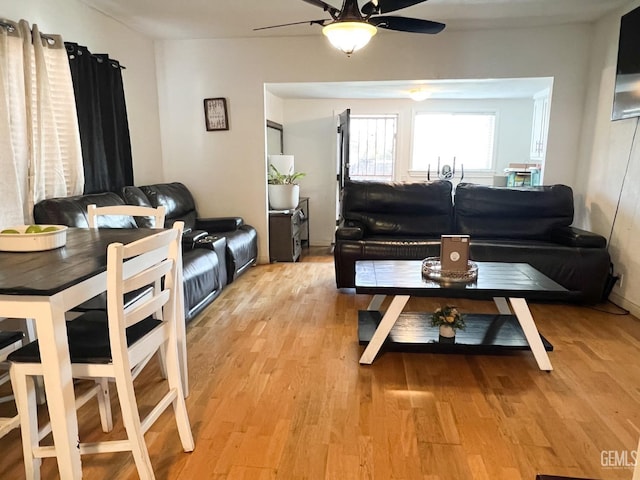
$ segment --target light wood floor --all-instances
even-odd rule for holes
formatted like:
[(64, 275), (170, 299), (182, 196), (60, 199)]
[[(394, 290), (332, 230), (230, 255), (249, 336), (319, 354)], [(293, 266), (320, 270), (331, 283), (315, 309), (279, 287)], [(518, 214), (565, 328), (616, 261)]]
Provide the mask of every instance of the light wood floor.
[[(335, 289), (332, 257), (316, 249), (299, 264), (283, 263), (254, 267), (234, 283), (188, 327), (190, 381), (192, 390), (187, 403), (196, 444), (194, 453), (183, 453), (171, 415), (165, 414), (145, 437), (158, 480), (241, 479), (312, 479), (533, 480), (538, 473), (611, 480), (632, 478), (630, 468), (601, 467), (602, 459), (637, 449), (640, 432), (640, 321), (630, 316), (615, 316), (584, 307), (536, 304), (531, 308), (540, 330), (556, 346), (550, 357), (555, 370), (551, 373), (540, 372), (530, 353), (496, 356), (478, 356), (384, 353), (370, 366), (358, 365), (362, 347), (357, 344), (357, 310), (365, 308), (370, 298)], [(137, 479), (129, 453), (82, 457), (85, 479)], [(0, 479), (24, 479), (19, 431), (15, 430), (0, 440)], [(144, 397), (161, 386), (155, 363), (136, 381), (141, 410), (149, 409)], [(80, 411), (80, 434), (83, 441), (99, 438), (99, 423), (92, 402)], [(455, 301), (463, 311), (495, 312), (492, 302)], [(411, 299), (410, 309), (431, 311), (446, 299)], [(58, 478), (54, 459), (43, 461), (43, 479)], [(114, 439), (123, 432), (114, 394)], [(0, 415), (11, 413), (13, 404), (0, 405)]]

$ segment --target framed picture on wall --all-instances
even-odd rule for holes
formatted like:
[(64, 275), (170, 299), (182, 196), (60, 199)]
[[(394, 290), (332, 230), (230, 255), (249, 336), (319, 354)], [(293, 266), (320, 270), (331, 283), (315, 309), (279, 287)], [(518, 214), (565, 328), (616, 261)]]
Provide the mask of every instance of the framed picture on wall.
[(206, 129), (208, 131), (229, 130), (229, 123), (226, 99), (224, 98), (209, 98), (204, 100), (204, 106)]

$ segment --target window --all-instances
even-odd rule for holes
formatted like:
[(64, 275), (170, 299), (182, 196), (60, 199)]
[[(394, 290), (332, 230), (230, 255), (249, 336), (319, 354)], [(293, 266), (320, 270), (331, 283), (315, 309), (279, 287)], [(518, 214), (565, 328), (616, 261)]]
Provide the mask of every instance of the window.
[(455, 158), (456, 169), (463, 165), (465, 171), (472, 170), (478, 171), (485, 170), (492, 170), (494, 163), (494, 151), (495, 113), (431, 113), (421, 112), (415, 114), (413, 133), (413, 152), (411, 170), (425, 171), (430, 168), (432, 172), (437, 170), (437, 166), (452, 165)]
[(350, 133), (349, 178), (356, 180), (393, 180), (396, 147), (397, 115), (383, 115), (355, 116), (350, 117)]

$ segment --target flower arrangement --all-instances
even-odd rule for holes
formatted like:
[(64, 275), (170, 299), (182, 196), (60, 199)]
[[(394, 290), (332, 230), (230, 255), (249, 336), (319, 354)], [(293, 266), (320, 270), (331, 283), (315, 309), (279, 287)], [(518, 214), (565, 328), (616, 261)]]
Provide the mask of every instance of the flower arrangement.
[(464, 319), (464, 315), (459, 312), (455, 306), (447, 305), (446, 306), (438, 308), (434, 311), (431, 317), (432, 326), (448, 326), (454, 329), (465, 329), (466, 325)]

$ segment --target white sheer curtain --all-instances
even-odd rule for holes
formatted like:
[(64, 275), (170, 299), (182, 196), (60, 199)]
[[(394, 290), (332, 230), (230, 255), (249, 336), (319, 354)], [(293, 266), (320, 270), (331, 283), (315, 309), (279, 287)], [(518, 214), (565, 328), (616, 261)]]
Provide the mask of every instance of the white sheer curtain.
[(23, 63), (23, 42), (19, 34), (18, 25), (5, 22), (8, 26), (0, 28), (0, 168), (2, 172), (0, 176), (0, 197), (3, 203), (0, 213), (0, 225), (5, 226), (23, 224), (29, 215), (27, 200), (29, 188), (28, 183), (28, 167), (29, 161)]
[(84, 178), (75, 102), (67, 55), (62, 38), (57, 35), (41, 35), (36, 24), (31, 29), (28, 23), (22, 19), (19, 24), (0, 19), (0, 112), (0, 170), (0, 197), (4, 201), (0, 211), (0, 227), (32, 222), (33, 204), (45, 198), (82, 194)]

